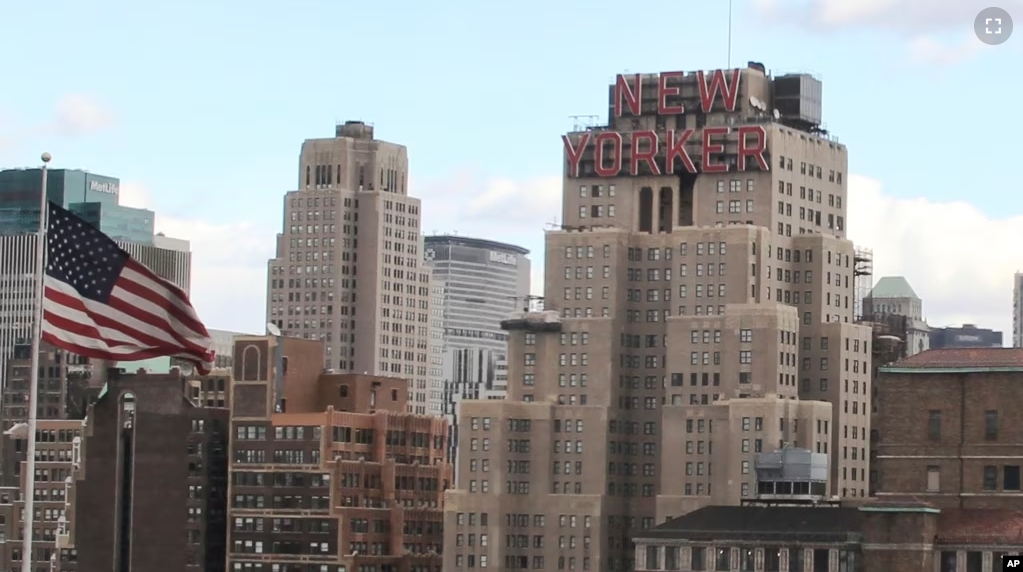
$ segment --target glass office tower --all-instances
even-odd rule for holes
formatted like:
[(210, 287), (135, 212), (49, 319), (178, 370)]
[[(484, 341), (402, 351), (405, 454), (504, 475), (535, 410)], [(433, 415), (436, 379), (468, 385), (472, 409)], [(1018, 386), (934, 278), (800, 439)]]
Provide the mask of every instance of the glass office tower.
[[(77, 214), (113, 238), (146, 244), (152, 244), (155, 214), (151, 210), (127, 207), (118, 204), (120, 184), (118, 179), (94, 174), (79, 170), (51, 169), (48, 174), (47, 193), (49, 200)], [(37, 232), (38, 224), (41, 169), (16, 169), (0, 171), (0, 234), (20, 234)]]

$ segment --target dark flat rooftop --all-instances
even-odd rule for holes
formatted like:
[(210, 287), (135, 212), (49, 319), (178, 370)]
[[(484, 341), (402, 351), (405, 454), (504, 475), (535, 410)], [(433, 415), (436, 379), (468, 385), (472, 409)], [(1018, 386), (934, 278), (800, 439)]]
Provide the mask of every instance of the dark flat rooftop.
[(684, 538), (693, 540), (710, 539), (733, 539), (737, 540), (786, 541), (806, 540), (812, 538), (827, 542), (849, 542), (858, 540), (861, 530), (862, 514), (857, 508), (839, 507), (806, 507), (708, 506), (659, 525), (642, 534), (652, 538)]

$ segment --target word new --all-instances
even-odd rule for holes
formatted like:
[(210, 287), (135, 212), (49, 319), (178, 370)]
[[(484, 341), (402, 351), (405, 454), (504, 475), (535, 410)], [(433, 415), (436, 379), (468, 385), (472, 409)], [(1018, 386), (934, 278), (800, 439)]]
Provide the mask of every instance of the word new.
[[(696, 132), (692, 128), (681, 131), (666, 130), (666, 143), (662, 146), (657, 132), (648, 130), (629, 133), (631, 154), (628, 173), (635, 176), (641, 175), (641, 165), (646, 165), (645, 175), (675, 174), (678, 166), (690, 173), (724, 173), (730, 170), (730, 163), (715, 163), (712, 159), (725, 152), (725, 144), (714, 139), (727, 136), (732, 130), (728, 127), (704, 127), (700, 135), (700, 170), (685, 147)], [(624, 139), (623, 133), (611, 131), (583, 132), (574, 142), (566, 135), (562, 137), (569, 166), (569, 177), (580, 177), (580, 164), (584, 153), (591, 144), (594, 148), (594, 173), (600, 177), (614, 177), (622, 174)], [(747, 159), (753, 159), (761, 171), (769, 171), (769, 164), (765, 155), (767, 136), (765, 128), (759, 124), (735, 128), (738, 134), (737, 155), (737, 171), (744, 171), (747, 167)]]
[[(741, 74), (739, 69), (732, 69), (730, 73), (730, 82), (725, 76), (725, 72), (721, 70), (711, 71), (711, 81), (707, 81), (705, 72), (699, 71), (695, 73), (699, 92), (700, 106), (703, 113), (709, 113), (712, 109), (715, 100), (720, 93), (726, 112), (734, 112), (737, 104)], [(681, 93), (681, 83), (685, 73), (679, 71), (658, 73), (657, 90), (657, 115), (679, 115), (685, 113), (685, 108), (678, 99)], [(621, 117), (626, 106), (631, 115), (640, 117), (643, 85), (641, 74), (634, 74), (631, 87), (625, 75), (617, 75), (614, 90), (614, 117)], [(675, 102), (669, 104), (669, 98)]]

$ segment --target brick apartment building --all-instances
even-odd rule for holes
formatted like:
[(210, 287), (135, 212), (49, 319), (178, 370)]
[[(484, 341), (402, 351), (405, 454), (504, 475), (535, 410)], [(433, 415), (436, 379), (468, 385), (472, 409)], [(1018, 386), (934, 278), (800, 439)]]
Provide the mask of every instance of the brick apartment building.
[[(40, 352), (40, 386), (37, 414), (37, 419), (62, 419), (73, 416), (68, 412), (79, 413), (84, 411), (82, 404), (75, 402), (76, 397), (80, 400), (82, 395), (76, 390), (80, 382), (87, 382), (92, 370), (89, 359), (44, 345)], [(0, 412), (2, 430), (6, 431), (16, 424), (26, 422), (28, 418), (29, 382), (31, 374), (31, 344), (20, 344), (15, 346), (11, 359), (6, 362), (7, 371), (2, 408)], [(10, 486), (11, 482), (4, 482), (4, 486)]]
[(176, 368), (169, 374), (126, 374), (116, 370), (107, 371), (107, 385), (88, 412), (81, 449), (82, 465), (73, 475), (74, 499), (69, 534), (58, 538), (59, 557), (54, 570), (167, 570), (205, 572), (223, 571), (226, 559), (228, 410), (196, 407), (188, 399), (185, 380)]
[[(846, 237), (848, 150), (820, 129), (820, 81), (807, 75), (774, 76), (754, 61), (743, 69), (693, 73), (639, 74), (620, 77), (611, 87), (607, 125), (578, 126), (565, 136), (562, 228), (546, 233), (545, 312), (524, 313), (504, 323), (510, 335), (507, 400), (463, 402), (461, 418), (491, 421), (459, 432), (458, 490), (449, 493), (445, 526), (454, 531), (459, 514), (487, 514), (489, 524), (472, 532), (494, 538), (555, 535), (560, 522), (592, 523), (590, 546), (555, 543), (457, 545), (458, 533), (446, 535), (445, 569), (454, 572), (486, 558), (493, 567), (550, 569), (561, 561), (591, 570), (630, 570), (635, 563), (630, 539), (656, 523), (713, 504), (737, 504), (755, 488), (751, 466), (757, 447), (799, 446), (830, 455), (829, 493), (846, 498), (866, 497), (870, 422), (870, 329), (854, 323), (854, 246)], [(692, 166), (662, 156), (663, 142), (689, 132)], [(751, 133), (760, 133), (766, 148), (762, 164), (741, 152)], [(728, 84), (735, 95), (717, 102), (714, 91)], [(492, 442), (489, 452), (470, 444)]]
[(231, 369), (217, 369), (212, 370), (208, 376), (193, 376), (188, 381), (188, 389), (190, 398), (198, 407), (230, 408), (229, 399), (230, 394), (228, 389), (230, 384)]
[(879, 427), (877, 449), (878, 498), (913, 495), (941, 508), (978, 508), (1023, 509), (1023, 484), (1020, 477), (1023, 464), (1023, 354), (1023, 348), (972, 348), (968, 349), (936, 349), (917, 354), (881, 370), (877, 396)]
[(452, 468), (445, 462), (447, 426), (445, 419), (408, 413), (409, 387), (405, 379), (367, 375), (322, 373), (323, 342), (293, 338), (237, 337), (233, 378), (230, 388), (232, 434), (228, 570), (247, 572), (441, 572), (443, 493), (452, 481)]
[[(51, 560), (61, 557), (61, 542), (70, 534), (73, 525), (74, 485), (72, 476), (81, 463), (81, 445), (84, 423), (80, 420), (60, 420), (46, 419), (37, 421), (37, 436), (34, 507), (33, 570), (50, 571)], [(0, 487), (0, 513), (3, 517), (0, 526), (5, 543), (0, 544), (0, 570), (17, 570), (23, 562), (23, 530), (24, 498), (22, 494), (29, 476), (25, 474), (27, 443), (27, 424), (19, 423), (4, 432), (2, 461), (5, 466), (5, 473), (17, 481), (17, 485)], [(76, 555), (73, 550), (63, 552), (64, 559), (73, 561)]]

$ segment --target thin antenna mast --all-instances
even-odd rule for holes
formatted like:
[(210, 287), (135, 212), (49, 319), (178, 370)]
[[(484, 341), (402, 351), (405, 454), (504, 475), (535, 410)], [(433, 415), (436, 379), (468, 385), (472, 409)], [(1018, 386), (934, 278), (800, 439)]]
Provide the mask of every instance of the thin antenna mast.
[(732, 39), (732, 12), (733, 1), (729, 0), (728, 5), (728, 32), (727, 59), (727, 65), (726, 69), (731, 69), (731, 61)]

